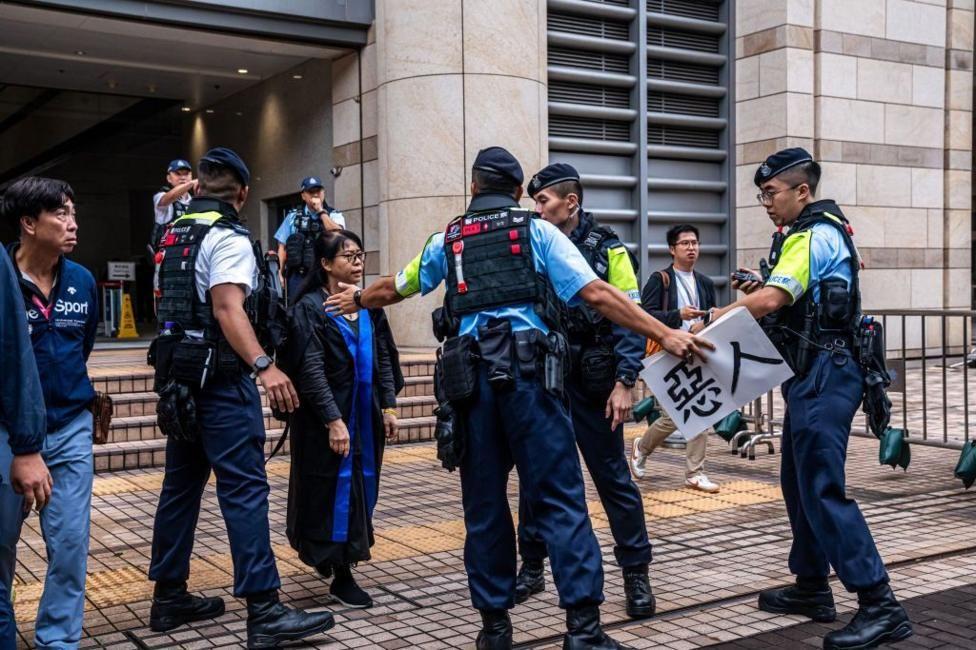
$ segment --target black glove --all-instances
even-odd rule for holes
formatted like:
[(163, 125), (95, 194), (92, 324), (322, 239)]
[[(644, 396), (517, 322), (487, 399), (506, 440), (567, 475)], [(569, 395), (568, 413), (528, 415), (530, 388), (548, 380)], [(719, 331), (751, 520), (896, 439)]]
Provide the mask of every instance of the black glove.
[(173, 381), (169, 381), (160, 392), (156, 410), (158, 426), (163, 434), (175, 440), (185, 442), (192, 442), (199, 439), (199, 432), (195, 409), (195, 400), (189, 387)]
[(890, 421), (891, 409), (892, 404), (886, 393), (886, 385), (884, 376), (876, 371), (869, 370), (865, 375), (864, 386), (863, 410), (867, 417), (869, 427), (873, 434), (880, 439), (887, 429)]
[(451, 473), (460, 466), (461, 457), (455, 430), (455, 412), (448, 402), (434, 409), (434, 413), (437, 419), (434, 432), (437, 448), (437, 457), (441, 462), (442, 466)]

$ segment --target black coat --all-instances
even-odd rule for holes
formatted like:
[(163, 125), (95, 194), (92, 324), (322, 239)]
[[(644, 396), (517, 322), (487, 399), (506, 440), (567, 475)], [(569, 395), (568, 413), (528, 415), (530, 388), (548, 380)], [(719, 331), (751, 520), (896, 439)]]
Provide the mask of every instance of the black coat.
[[(316, 291), (304, 296), (290, 311), (287, 367), (298, 391), (301, 405), (291, 417), (291, 464), (287, 524), (287, 537), (303, 561), (310, 565), (346, 565), (370, 559), (369, 549), (374, 542), (372, 525), (366, 505), (361, 447), (353, 443), (353, 472), (349, 510), (348, 539), (343, 542), (332, 542), (333, 519), (336, 488), (342, 458), (329, 447), (328, 422), (341, 417), (348, 426), (353, 408), (354, 364), (338, 325), (323, 311), (324, 292)], [(373, 372), (372, 445), (378, 482), (385, 442), (382, 409), (396, 407), (396, 394), (402, 385), (397, 353), (384, 312), (378, 309), (369, 311), (373, 326)], [(356, 434), (350, 430), (350, 436), (355, 442)]]
[[(661, 270), (669, 275), (669, 285), (666, 296), (660, 272), (655, 272), (650, 275), (642, 291), (641, 302), (644, 309), (652, 316), (659, 320), (672, 329), (679, 329), (682, 325), (682, 321), (677, 303), (677, 288), (673, 265)], [(700, 303), (699, 308), (705, 311), (716, 306), (715, 289), (713, 281), (707, 276), (695, 270), (696, 288)]]

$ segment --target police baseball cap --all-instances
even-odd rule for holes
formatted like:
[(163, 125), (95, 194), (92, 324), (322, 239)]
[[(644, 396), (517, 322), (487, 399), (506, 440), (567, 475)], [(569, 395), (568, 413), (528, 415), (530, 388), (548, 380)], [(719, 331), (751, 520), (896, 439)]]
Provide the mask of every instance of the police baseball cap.
[(215, 147), (206, 152), (201, 159), (201, 163), (205, 161), (212, 164), (229, 168), (238, 178), (244, 186), (249, 186), (250, 173), (248, 168), (238, 154), (229, 148), (225, 147)]
[[(541, 190), (556, 184), (571, 180), (580, 182), (580, 176), (577, 170), (573, 166), (566, 163), (553, 163), (539, 171), (530, 181), (527, 188), (528, 194), (533, 198)], [(580, 201), (582, 202), (582, 186), (580, 183)]]
[(320, 178), (315, 176), (305, 177), (301, 182), (300, 187), (301, 192), (307, 191), (319, 188), (323, 188), (324, 186)]
[(167, 169), (167, 173), (168, 173), (180, 170), (192, 170), (192, 166), (187, 160), (183, 159), (175, 159), (170, 162)]
[(473, 164), (472, 169), (494, 172), (508, 177), (519, 185), (523, 184), (524, 176), (521, 165), (511, 153), (498, 145), (480, 150)]
[(813, 163), (819, 173), (819, 164), (814, 161), (810, 153), (803, 148), (797, 147), (782, 150), (770, 156), (760, 165), (755, 174), (754, 179), (755, 186), (759, 186), (783, 172), (791, 168), (804, 163)]

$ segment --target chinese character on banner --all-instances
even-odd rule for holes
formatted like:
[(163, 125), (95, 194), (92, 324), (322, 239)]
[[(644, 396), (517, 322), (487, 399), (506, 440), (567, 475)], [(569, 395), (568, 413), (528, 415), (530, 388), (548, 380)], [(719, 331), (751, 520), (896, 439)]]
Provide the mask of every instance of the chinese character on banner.
[(733, 310), (707, 327), (700, 335), (715, 345), (715, 351), (705, 351), (707, 362), (695, 360), (689, 364), (665, 352), (660, 352), (645, 360), (641, 377), (686, 439), (691, 439), (707, 429), (733, 411), (777, 386), (793, 375), (781, 356), (746, 309), (741, 307)]

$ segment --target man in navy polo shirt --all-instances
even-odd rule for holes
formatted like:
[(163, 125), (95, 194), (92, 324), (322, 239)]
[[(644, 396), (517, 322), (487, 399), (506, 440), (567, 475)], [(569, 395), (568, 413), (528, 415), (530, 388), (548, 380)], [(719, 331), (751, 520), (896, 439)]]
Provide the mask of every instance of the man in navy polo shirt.
[[(95, 279), (87, 269), (63, 257), (75, 249), (78, 232), (72, 188), (63, 181), (29, 176), (10, 185), (4, 196), (4, 217), (19, 222), (20, 238), (8, 251), (17, 271), (46, 409), (47, 431), (41, 452), (54, 483), (49, 503), (40, 512), (40, 521), (47, 548), (48, 568), (35, 626), (35, 639), (37, 648), (73, 648), (79, 645), (82, 632), (93, 470), (92, 451), (93, 417), (88, 409), (95, 396), (85, 365), (94, 344), (98, 315)], [(23, 519), (23, 507), (9, 508), (0, 508), (0, 564), (10, 564)], [(0, 454), (10, 450), (0, 447)]]

